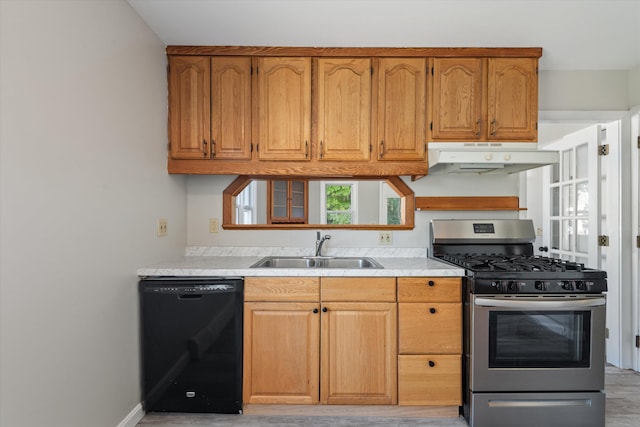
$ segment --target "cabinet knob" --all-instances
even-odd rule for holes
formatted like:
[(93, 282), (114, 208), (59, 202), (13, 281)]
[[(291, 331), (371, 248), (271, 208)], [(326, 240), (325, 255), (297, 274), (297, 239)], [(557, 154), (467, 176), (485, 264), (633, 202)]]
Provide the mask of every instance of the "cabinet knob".
[(429, 360), (428, 363), (429, 367), (435, 367), (435, 362), (431, 360)]
[(322, 310), (322, 312), (326, 312), (325, 313), (328, 311), (327, 307), (323, 307)]
[(314, 308), (313, 311), (314, 314), (317, 314), (319, 312), (318, 308)]
[(544, 252), (548, 252), (548, 247), (546, 246), (542, 246), (538, 248), (540, 250), (538, 251)]
[(436, 309), (432, 307), (432, 308), (429, 309), (429, 311), (431, 314), (435, 314), (436, 313)]
[(435, 284), (436, 283), (432, 280), (429, 280), (428, 282), (428, 286), (433, 287)]

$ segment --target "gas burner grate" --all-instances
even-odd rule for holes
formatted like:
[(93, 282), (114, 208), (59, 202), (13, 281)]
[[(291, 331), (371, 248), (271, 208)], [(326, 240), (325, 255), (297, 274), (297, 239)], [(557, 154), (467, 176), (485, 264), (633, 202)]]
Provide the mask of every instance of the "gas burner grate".
[(442, 259), (465, 268), (475, 271), (536, 272), (582, 272), (584, 269), (584, 264), (560, 259), (537, 256), (517, 255), (516, 256), (496, 254), (448, 254), (442, 256)]

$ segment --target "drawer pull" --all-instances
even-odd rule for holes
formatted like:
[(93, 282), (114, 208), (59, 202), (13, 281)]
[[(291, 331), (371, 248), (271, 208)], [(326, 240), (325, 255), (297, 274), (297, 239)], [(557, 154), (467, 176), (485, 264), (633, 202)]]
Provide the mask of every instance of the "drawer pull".
[(435, 362), (431, 360), (429, 360), (428, 363), (429, 367), (435, 367)]
[(435, 283), (433, 280), (429, 280), (428, 283), (429, 286), (432, 287), (436, 284)]
[(431, 314), (435, 314), (437, 310), (436, 309), (432, 307), (432, 308), (429, 309), (429, 311)]

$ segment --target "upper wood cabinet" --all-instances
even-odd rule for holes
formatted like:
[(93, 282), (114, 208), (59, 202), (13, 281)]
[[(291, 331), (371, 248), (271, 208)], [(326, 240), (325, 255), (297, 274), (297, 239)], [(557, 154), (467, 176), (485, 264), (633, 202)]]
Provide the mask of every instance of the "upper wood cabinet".
[(365, 177), (410, 176), (415, 179), (428, 174), (427, 141), (537, 141), (538, 80), (537, 65), (542, 48), (340, 48), (221, 46), (168, 46), (167, 51), (169, 62), (169, 173), (304, 177)]
[(257, 73), (257, 119), (254, 124), (257, 129), (258, 159), (263, 160), (310, 160), (311, 126), (311, 58), (305, 57), (295, 58), (262, 57), (258, 60)]
[(250, 159), (251, 151), (251, 57), (171, 56), (169, 60), (169, 128), (171, 157), (176, 159)]
[(210, 90), (211, 78), (210, 73), (211, 57), (187, 56), (169, 56), (169, 128), (170, 154), (172, 158), (183, 159), (196, 159), (209, 158), (209, 143), (211, 130), (210, 113)]
[(365, 161), (370, 159), (371, 145), (370, 133), (371, 129), (371, 77), (372, 67), (370, 58), (322, 58), (317, 60), (317, 97), (318, 159), (325, 161)]
[(251, 57), (213, 57), (212, 61), (211, 88), (212, 92), (211, 107), (211, 159), (251, 159), (251, 92)]
[(406, 160), (426, 160), (427, 88), (427, 71), (426, 58), (380, 58), (377, 85), (377, 159), (383, 161)]
[(492, 140), (500, 140), (537, 141), (538, 93), (538, 82), (537, 59), (527, 58), (490, 58), (488, 62), (488, 89), (487, 93), (488, 105), (488, 138)]
[(433, 95), (432, 136), (434, 141), (537, 141), (538, 84), (537, 67), (537, 58), (433, 58)]

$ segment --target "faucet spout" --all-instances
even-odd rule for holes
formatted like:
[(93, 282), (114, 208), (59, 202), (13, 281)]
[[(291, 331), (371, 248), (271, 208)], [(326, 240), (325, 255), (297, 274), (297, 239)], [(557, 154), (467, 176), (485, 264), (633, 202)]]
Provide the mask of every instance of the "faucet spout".
[(323, 237), (321, 237), (321, 234), (318, 230), (317, 235), (317, 237), (315, 245), (315, 256), (318, 257), (322, 256), (322, 248), (326, 240), (332, 239), (330, 235), (326, 235)]

